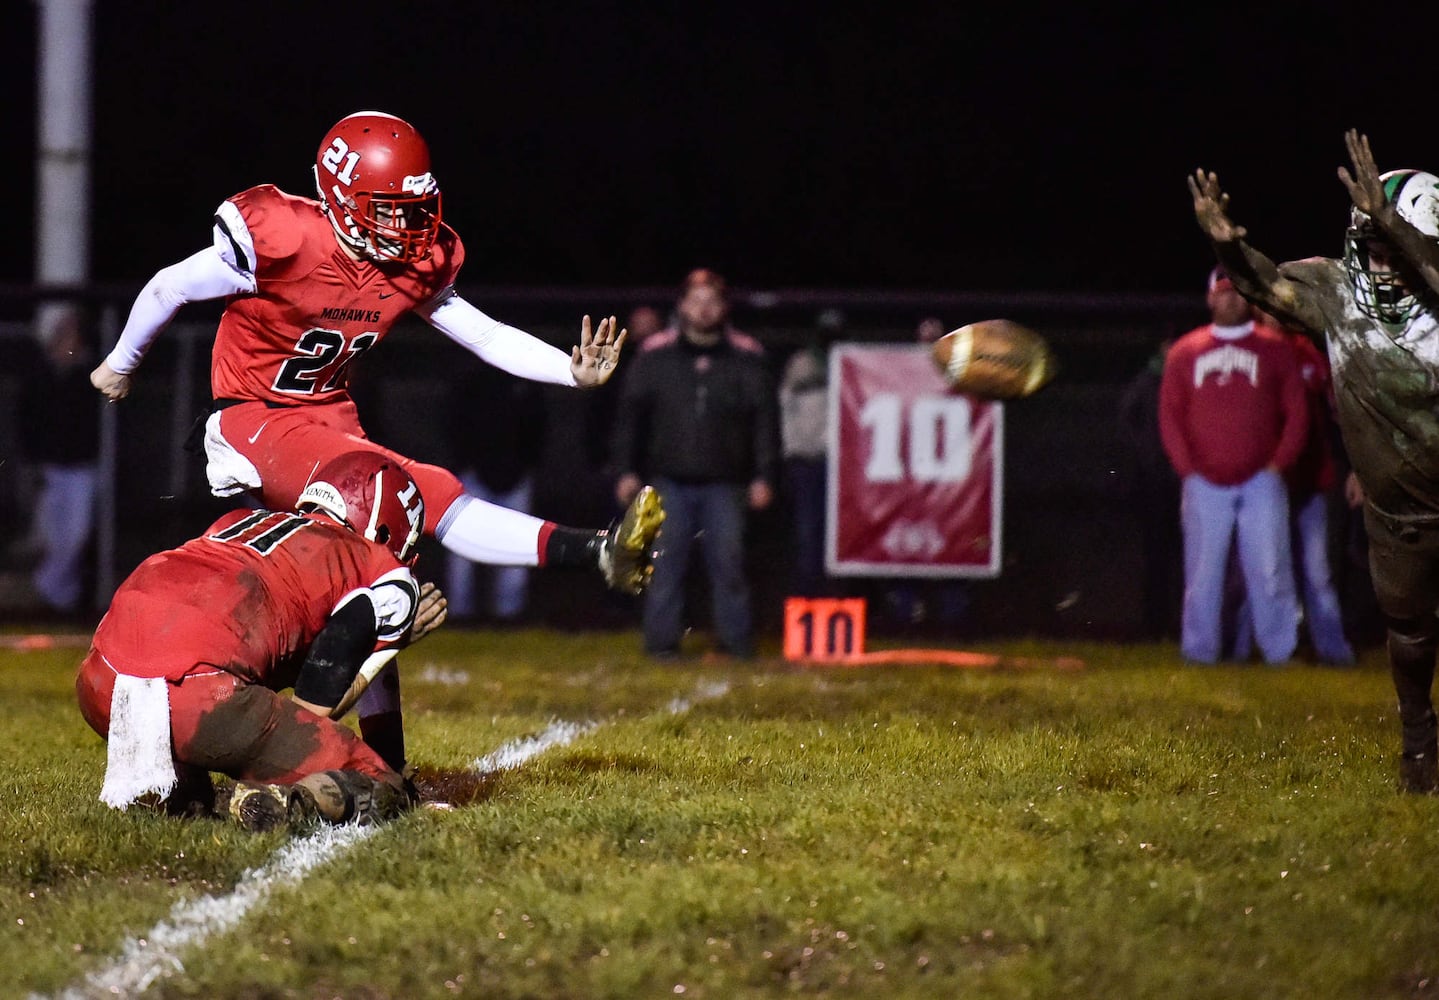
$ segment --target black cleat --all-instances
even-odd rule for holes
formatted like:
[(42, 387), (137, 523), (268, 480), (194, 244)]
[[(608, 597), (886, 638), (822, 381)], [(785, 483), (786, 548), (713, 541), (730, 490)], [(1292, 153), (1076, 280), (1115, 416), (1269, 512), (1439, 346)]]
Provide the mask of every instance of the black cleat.
[(1400, 783), (1402, 791), (1412, 794), (1439, 794), (1439, 757), (1432, 753), (1411, 754), (1405, 752), (1400, 759)]

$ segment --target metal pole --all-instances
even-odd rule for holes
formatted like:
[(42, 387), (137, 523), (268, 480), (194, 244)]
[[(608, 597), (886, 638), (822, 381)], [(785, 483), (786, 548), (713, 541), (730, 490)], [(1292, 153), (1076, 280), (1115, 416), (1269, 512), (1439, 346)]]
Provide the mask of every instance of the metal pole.
[(37, 61), (38, 138), (36, 228), (36, 281), (41, 284), (82, 284), (89, 279), (90, 249), (90, 185), (89, 168), (92, 124), (91, 101), (91, 52), (92, 0), (36, 0), (40, 13)]
[(91, 148), (91, 0), (36, 0), (40, 10), (38, 83), (39, 93), (39, 159), (36, 164), (35, 277), (41, 283), (80, 283), (89, 277), (89, 214), (91, 199), (89, 180), (89, 152)]
[[(92, 0), (37, 0), (37, 143), (35, 221), (35, 280), (38, 285), (84, 286), (90, 280), (90, 227), (91, 205), (90, 164), (92, 124)], [(106, 608), (114, 588), (115, 551), (114, 478), (117, 439), (115, 414), (104, 406), (100, 415), (101, 436), (96, 504), (96, 608)], [(36, 309), (34, 334), (46, 345), (80, 306), (74, 301), (46, 300)], [(114, 342), (119, 328), (114, 307), (107, 308), (102, 319), (101, 337), (107, 351)]]

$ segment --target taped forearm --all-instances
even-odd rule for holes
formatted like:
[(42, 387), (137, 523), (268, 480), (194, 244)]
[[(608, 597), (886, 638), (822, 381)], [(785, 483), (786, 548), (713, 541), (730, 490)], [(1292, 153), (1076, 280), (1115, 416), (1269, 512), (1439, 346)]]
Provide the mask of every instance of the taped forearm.
[(450, 294), (435, 305), (419, 312), (434, 327), (484, 361), (513, 375), (533, 381), (570, 386), (576, 384), (570, 368), (570, 355), (525, 332), (492, 318), (456, 294)]
[(187, 302), (208, 300), (254, 290), (253, 278), (235, 270), (224, 261), (213, 247), (207, 247), (182, 261), (158, 271), (144, 287), (133, 305), (117, 344), (106, 359), (111, 369), (120, 374), (129, 374), (138, 366), (156, 337)]
[(368, 591), (355, 591), (336, 609), (312, 644), (296, 681), (294, 691), (296, 699), (324, 709), (333, 709), (344, 698), (366, 658), (374, 648), (377, 637), (376, 613)]

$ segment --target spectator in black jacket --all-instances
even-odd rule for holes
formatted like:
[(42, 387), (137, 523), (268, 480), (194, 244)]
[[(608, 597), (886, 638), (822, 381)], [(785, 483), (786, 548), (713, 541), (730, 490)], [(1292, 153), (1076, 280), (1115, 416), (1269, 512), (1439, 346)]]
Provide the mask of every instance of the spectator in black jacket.
[(667, 518), (644, 607), (643, 626), (646, 653), (660, 658), (678, 656), (683, 629), (685, 581), (694, 540), (702, 536), (719, 651), (735, 657), (753, 656), (754, 644), (748, 581), (744, 569), (745, 510), (764, 510), (773, 501), (777, 459), (777, 395), (761, 344), (729, 326), (729, 301), (725, 280), (713, 271), (699, 268), (686, 277), (676, 311), (676, 326), (648, 338), (630, 363), (615, 424), (616, 500), (626, 505), (648, 476), (664, 498)]
[(1159, 430), (1159, 394), (1165, 357), (1174, 338), (1166, 335), (1138, 372), (1125, 384), (1120, 397), (1118, 411), (1120, 434), (1128, 447), (1130, 463), (1130, 508), (1139, 522), (1142, 565), (1140, 580), (1143, 636), (1151, 639), (1178, 638), (1183, 585), (1182, 572), (1183, 543), (1178, 513), (1180, 508), (1180, 481), (1164, 451)]
[(41, 557), (31, 577), (36, 592), (51, 612), (64, 617), (83, 613), (88, 596), (90, 544), (94, 529), (99, 453), (99, 408), (89, 384), (89, 369), (94, 363), (94, 347), (77, 309), (66, 308), (55, 311), (44, 345), (43, 359), (21, 388), (21, 431), (25, 455), (41, 469), (43, 484), (34, 509), (33, 535), (40, 545)]

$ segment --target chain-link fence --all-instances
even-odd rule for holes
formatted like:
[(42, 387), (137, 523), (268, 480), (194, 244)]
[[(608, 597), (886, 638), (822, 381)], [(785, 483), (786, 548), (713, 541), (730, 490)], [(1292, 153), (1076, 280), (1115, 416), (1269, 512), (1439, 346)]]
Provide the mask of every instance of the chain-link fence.
[[(960, 631), (977, 635), (1130, 636), (1146, 631), (1146, 590), (1175, 585), (1153, 577), (1153, 561), (1172, 559), (1177, 582), (1179, 551), (1162, 550), (1145, 523), (1154, 500), (1143, 479), (1148, 457), (1120, 417), (1120, 398), (1163, 341), (1205, 319), (1199, 296), (1105, 296), (737, 290), (734, 323), (763, 342), (778, 373), (789, 352), (817, 341), (909, 341), (921, 317), (937, 316), (951, 328), (979, 318), (1008, 315), (1047, 335), (1061, 362), (1059, 379), (1033, 399), (1007, 405), (1005, 447), (1005, 564), (998, 580), (968, 583)], [(56, 404), (43, 422), (96, 422), (100, 428), (95, 530), (88, 552), (85, 606), (102, 610), (114, 585), (146, 555), (194, 536), (231, 503), (208, 496), (201, 455), (186, 446), (209, 404), (208, 362), (218, 306), (197, 303), (159, 337), (136, 377), (130, 398), (107, 406), (96, 393), (89, 402)], [(468, 354), (419, 322), (405, 321), (359, 365), (353, 388), (371, 436), (418, 459), (448, 464), (464, 435), (485, 434), (485, 427), (463, 424), (464, 400), (446, 406)], [(37, 349), (29, 316), (37, 303), (33, 290), (0, 290), (0, 593), (0, 617), (22, 621), (38, 607), (26, 580), (34, 561), (33, 512), (39, 487), (38, 461), (25, 442), (26, 415), (48, 406), (29, 393)], [(534, 512), (563, 523), (600, 526), (615, 514), (608, 458), (609, 407), (595, 394), (544, 386), (545, 437), (537, 465)], [(651, 289), (469, 289), (465, 295), (487, 312), (562, 347), (576, 341), (581, 313), (626, 315), (638, 303), (669, 309), (673, 290)], [(590, 577), (559, 571), (535, 573), (526, 621), (555, 627), (629, 625), (638, 619), (634, 606), (604, 593)], [(778, 621), (790, 551), (784, 496), (775, 508), (755, 518), (750, 532), (758, 618), (767, 627)], [(117, 336), (134, 290), (112, 295), (91, 291), (75, 298), (99, 353)], [(877, 630), (885, 627), (885, 581), (843, 581), (842, 589), (870, 597)], [(443, 551), (428, 541), (419, 565), (421, 576), (438, 576)], [(703, 625), (704, 602), (692, 602)]]

